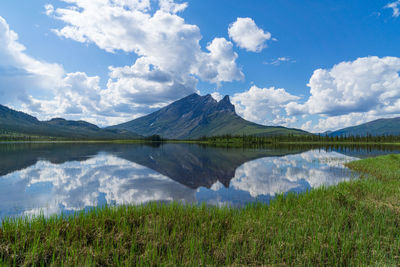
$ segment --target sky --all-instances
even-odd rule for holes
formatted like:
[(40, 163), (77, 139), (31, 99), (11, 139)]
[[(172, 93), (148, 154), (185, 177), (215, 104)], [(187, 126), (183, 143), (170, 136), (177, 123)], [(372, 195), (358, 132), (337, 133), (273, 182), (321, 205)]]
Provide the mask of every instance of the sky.
[(279, 125), (303, 129), (314, 133), (338, 129), (377, 119), (400, 116), (400, 0), (274, 0), (217, 0), (175, 0), (2, 0), (0, 4), (0, 104), (31, 114), (42, 120), (58, 117), (77, 120), (85, 120), (104, 127), (124, 122), (150, 113), (192, 93), (210, 94), (217, 100), (228, 94), (239, 115), (251, 121), (266, 125)]

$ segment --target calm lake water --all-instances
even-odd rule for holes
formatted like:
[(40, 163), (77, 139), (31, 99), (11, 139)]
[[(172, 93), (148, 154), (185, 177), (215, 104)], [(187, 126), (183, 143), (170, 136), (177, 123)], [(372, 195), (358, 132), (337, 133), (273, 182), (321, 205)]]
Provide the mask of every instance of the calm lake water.
[(0, 218), (7, 216), (33, 215), (42, 212), (47, 215), (72, 212), (99, 205), (139, 204), (154, 201), (166, 202), (173, 201), (182, 201), (186, 203), (207, 203), (213, 205), (226, 205), (241, 206), (254, 201), (269, 202), (277, 194), (289, 192), (303, 192), (316, 187), (333, 185), (357, 177), (344, 167), (344, 163), (360, 158), (399, 152), (398, 148), (382, 147), (318, 147), (296, 146), (253, 148), (219, 148), (185, 144), (166, 144), (161, 146), (114, 144), (10, 144), (0, 144)]

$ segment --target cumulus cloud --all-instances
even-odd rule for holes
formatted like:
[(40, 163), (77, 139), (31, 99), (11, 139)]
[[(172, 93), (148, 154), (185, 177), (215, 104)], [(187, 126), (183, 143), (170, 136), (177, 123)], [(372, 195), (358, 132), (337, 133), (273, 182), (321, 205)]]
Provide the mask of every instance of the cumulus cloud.
[(308, 131), (312, 131), (314, 130), (312, 126), (312, 120), (310, 120), (306, 121), (306, 122), (302, 124), (300, 128), (303, 130)]
[(135, 112), (141, 114), (197, 91), (198, 78), (204, 81), (218, 84), (243, 79), (244, 75), (236, 63), (237, 55), (233, 50), (233, 44), (223, 38), (215, 38), (206, 47), (207, 51), (203, 51), (199, 43), (202, 37), (198, 26), (185, 23), (184, 19), (176, 14), (187, 8), (187, 3), (178, 4), (171, 0), (159, 0), (159, 9), (153, 10), (149, 1), (140, 0), (130, 1), (123, 0), (117, 1), (95, 0), (97, 1), (67, 0), (68, 6), (64, 8), (45, 7), (51, 16), (65, 23), (64, 27), (52, 30), (59, 36), (84, 43), (93, 43), (103, 50), (112, 53), (119, 51), (138, 54), (138, 59), (130, 66), (115, 67), (111, 65), (107, 88), (101, 92), (103, 103), (108, 108), (103, 113), (111, 114), (115, 111)]
[(265, 32), (257, 26), (253, 19), (249, 18), (237, 18), (237, 20), (229, 26), (228, 31), (230, 37), (239, 47), (247, 50), (248, 51), (256, 52), (260, 52), (267, 46), (266, 41), (271, 39), (271, 35), (269, 32)]
[(223, 99), (223, 96), (218, 92), (214, 92), (212, 93), (211, 94), (211, 95), (215, 100), (219, 102), (219, 101)]
[(400, 0), (394, 2), (392, 2), (386, 5), (385, 8), (389, 8), (393, 10), (393, 17), (399, 17), (400, 15)]
[(320, 130), (335, 129), (362, 123), (381, 117), (393, 117), (400, 114), (400, 58), (394, 57), (387, 57), (381, 58), (372, 56), (357, 59), (351, 62), (342, 62), (336, 65), (331, 69), (319, 69), (315, 70), (309, 82), (310, 92), (311, 95), (304, 104), (298, 103), (296, 100), (286, 105), (286, 110), (288, 115), (308, 114), (314, 114), (322, 116), (315, 128)]
[(24, 76), (28, 78), (30, 82), (38, 86), (47, 87), (54, 84), (57, 86), (63, 73), (63, 67), (57, 64), (52, 64), (37, 60), (29, 56), (25, 52), (26, 48), (18, 41), (18, 34), (12, 31), (4, 18), (0, 17), (0, 66), (3, 70), (11, 72), (15, 75)]
[(309, 81), (310, 95), (305, 102), (299, 97), (289, 93), (284, 89), (266, 88), (262, 89), (254, 86), (248, 91), (236, 94), (231, 98), (236, 107), (237, 112), (246, 119), (263, 124), (271, 124), (298, 127), (311, 132), (323, 132), (327, 130), (334, 130), (360, 124), (380, 118), (387, 118), (400, 116), (400, 57), (382, 57), (371, 56), (361, 58), (348, 62), (342, 62), (329, 69), (316, 69)]
[(54, 30), (58, 35), (80, 42), (92, 42), (105, 51), (112, 52), (119, 50), (127, 52), (133, 52), (140, 56), (140, 60), (145, 61), (148, 65), (152, 65), (162, 72), (169, 72), (174, 79), (189, 79), (183, 76), (196, 75), (209, 82), (222, 82), (242, 79), (243, 75), (236, 65), (237, 54), (233, 52), (231, 43), (223, 38), (215, 38), (207, 47), (209, 53), (202, 51), (199, 42), (202, 38), (199, 28), (195, 25), (186, 24), (183, 17), (179, 17), (176, 13), (185, 9), (187, 4), (177, 4), (172, 1), (163, 0), (159, 2), (160, 8), (151, 15), (149, 10), (150, 5), (140, 6), (141, 8), (126, 10), (123, 4), (116, 3), (112, 4), (107, 1), (96, 1), (70, 0), (71, 7), (65, 8), (59, 8), (55, 10), (56, 18), (68, 24), (61, 29)]
[(51, 63), (33, 58), (26, 53), (26, 49), (18, 40), (18, 36), (15, 32), (11, 30), (4, 18), (0, 17), (0, 60), (0, 91), (1, 103), (32, 114), (42, 119), (48, 119), (52, 117), (65, 117), (71, 119), (83, 119), (94, 123), (105, 124), (126, 121), (128, 117), (128, 113), (120, 113), (115, 110), (120, 106), (113, 106), (103, 96), (106, 91), (100, 88), (100, 78), (96, 76), (91, 77), (83, 72), (66, 73), (62, 65)]
[(186, 3), (178, 4), (173, 2), (175, 1), (171, 0), (160, 0), (160, 9), (167, 12), (175, 14), (182, 11), (187, 8), (188, 4)]
[(232, 102), (235, 106), (237, 113), (246, 119), (263, 124), (288, 125), (296, 121), (296, 117), (286, 117), (281, 113), (288, 102), (300, 100), (300, 98), (289, 93), (284, 88), (260, 88), (256, 86), (252, 86), (249, 90), (244, 92), (235, 94), (232, 98)]
[(198, 68), (195, 72), (204, 80), (214, 83), (218, 84), (222, 81), (228, 81), (241, 80), (244, 78), (244, 74), (241, 71), (236, 64), (236, 60), (239, 56), (233, 50), (233, 44), (224, 38), (215, 38), (212, 42), (207, 45), (207, 49), (209, 50), (209, 54), (203, 54)]
[(51, 16), (54, 12), (54, 6), (50, 4), (47, 4), (43, 7), (45, 7), (45, 14), (49, 16)]
[(147, 58), (142, 57), (136, 60), (135, 64), (131, 66), (119, 67), (110, 67), (110, 78), (107, 85), (107, 90), (102, 94), (107, 96), (108, 101), (114, 101), (114, 105), (122, 101), (128, 103), (140, 103), (146, 105), (150, 105), (156, 103), (168, 103), (174, 94), (177, 97), (182, 97), (194, 92), (198, 81), (192, 76), (188, 75), (177, 78), (172, 71), (164, 70), (152, 65)]
[[(24, 76), (19, 90), (15, 90), (11, 95), (8, 91), (0, 91), (0, 95), (5, 95), (3, 104), (11, 104), (16, 99), (23, 102), (22, 109), (35, 115), (41, 114), (40, 118), (48, 118), (54, 116), (64, 116), (68, 118), (82, 118), (101, 125), (122, 122), (143, 115), (191, 93), (198, 92), (196, 88), (199, 78), (204, 81), (218, 84), (243, 79), (244, 75), (236, 63), (237, 55), (233, 50), (233, 44), (223, 38), (216, 38), (208, 44), (205, 51), (200, 47), (201, 34), (198, 26), (188, 24), (177, 14), (187, 8), (187, 3), (178, 4), (171, 0), (159, 0), (158, 7), (152, 7), (150, 0), (96, 0), (92, 1), (76, 0), (67, 0), (65, 8), (58, 8), (48, 3), (45, 7), (45, 14), (66, 23), (64, 27), (52, 30), (59, 36), (84, 43), (94, 43), (100, 48), (111, 53), (122, 51), (135, 54), (139, 56), (131, 66), (109, 66), (109, 77), (106, 88), (100, 88), (99, 77), (88, 77), (84, 72), (66, 73), (61, 65), (39, 61), (25, 54), (25, 48), (19, 43), (17, 34), (11, 30), (4, 19), (0, 19), (0, 47), (1, 71), (8, 74), (0, 76), (0, 82), (13, 84), (13, 88), (18, 87), (13, 76)], [(37, 89), (38, 95), (31, 91)]]
[[(25, 53), (25, 47), (19, 43), (17, 34), (10, 29), (6, 21), (0, 17), (0, 59), (0, 66), (1, 70), (0, 81), (0, 93), (3, 104), (10, 104), (18, 101), (22, 102), (21, 108), (33, 112), (33, 113), (68, 114), (69, 110), (73, 113), (83, 113), (83, 109), (92, 111), (96, 109), (92, 102), (98, 99), (99, 85), (99, 77), (89, 77), (83, 73), (66, 73), (61, 65), (49, 63), (34, 59)], [(42, 95), (51, 97), (39, 99)]]

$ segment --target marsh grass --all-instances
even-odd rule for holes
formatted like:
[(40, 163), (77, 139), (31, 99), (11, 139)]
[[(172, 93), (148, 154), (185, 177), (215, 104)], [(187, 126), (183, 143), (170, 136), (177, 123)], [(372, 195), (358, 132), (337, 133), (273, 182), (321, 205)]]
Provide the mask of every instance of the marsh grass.
[(68, 216), (37, 217), (33, 219), (17, 218), (3, 220), (0, 230), (0, 259), (4, 265), (69, 265), (111, 265), (115, 266), (150, 265), (306, 265), (398, 265), (400, 259), (400, 156), (394, 155), (348, 163), (351, 168), (368, 174), (368, 178), (342, 183), (333, 187), (316, 189), (300, 195), (292, 194), (278, 197), (268, 205), (258, 203), (249, 205), (242, 209), (223, 207), (185, 205), (176, 203), (168, 204), (154, 203), (138, 206), (102, 207)]

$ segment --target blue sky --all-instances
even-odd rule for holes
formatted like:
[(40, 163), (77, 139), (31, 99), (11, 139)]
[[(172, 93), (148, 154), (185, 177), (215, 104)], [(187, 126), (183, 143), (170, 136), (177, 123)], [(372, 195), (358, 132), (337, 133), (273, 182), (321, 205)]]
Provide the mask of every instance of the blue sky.
[(45, 119), (56, 117), (87, 120), (104, 126), (126, 121), (153, 111), (193, 92), (204, 94), (211, 93), (217, 99), (226, 94), (230, 95), (238, 113), (245, 118), (266, 125), (282, 125), (317, 132), (341, 128), (379, 118), (400, 116), (400, 18), (399, 13), (400, 1), (389, 0), (353, 1), (297, 1), (293, 0), (269, 1), (251, 0), (247, 1), (207, 0), (180, 1), (166, 0), (94, 0), (45, 1), (7, 0), (0, 3), (0, 103)]

